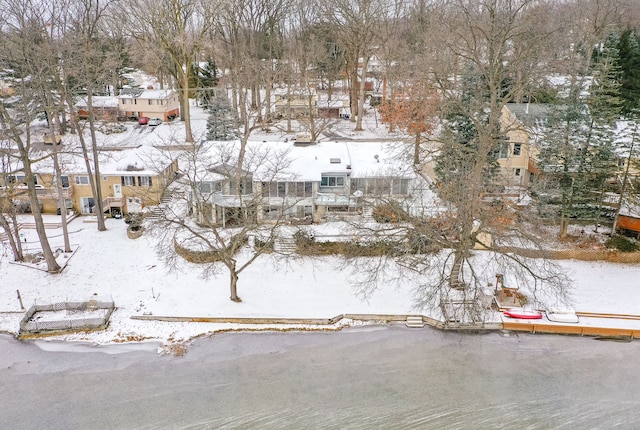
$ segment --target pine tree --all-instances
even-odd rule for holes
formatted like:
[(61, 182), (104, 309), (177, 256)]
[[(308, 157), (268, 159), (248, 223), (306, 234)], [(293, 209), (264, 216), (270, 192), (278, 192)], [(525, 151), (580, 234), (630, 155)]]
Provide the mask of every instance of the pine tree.
[[(563, 99), (561, 104), (551, 109), (548, 127), (545, 133), (539, 159), (542, 170), (541, 186), (542, 196), (540, 204), (558, 208), (560, 222), (560, 237), (566, 237), (570, 219), (589, 220), (598, 222), (601, 215), (601, 199), (608, 179), (614, 176), (616, 167), (616, 159), (614, 149), (614, 135), (612, 127), (619, 116), (622, 103), (620, 96), (620, 74), (617, 36), (611, 35), (598, 51), (593, 65), (592, 78), (577, 75), (572, 81), (568, 89), (568, 96)], [(589, 96), (584, 97), (583, 92), (590, 80)]]
[(215, 62), (209, 58), (204, 65), (193, 63), (193, 69), (191, 86), (197, 91), (196, 97), (201, 105), (206, 108), (212, 103), (216, 93), (215, 88), (218, 82), (218, 71)]
[(233, 140), (238, 138), (238, 128), (230, 107), (228, 99), (222, 95), (218, 95), (213, 97), (209, 106), (209, 117), (207, 121), (207, 140), (220, 140), (224, 141)]
[(618, 44), (621, 74), (621, 84), (620, 93), (623, 100), (622, 113), (627, 115), (636, 110), (640, 109), (640, 37), (631, 30), (626, 30), (621, 34)]
[[(484, 109), (487, 105), (488, 95), (481, 74), (470, 70), (464, 80), (459, 102), (461, 109), (457, 109), (453, 103), (449, 110), (440, 137), (442, 144), (439, 154), (435, 157), (435, 170), (440, 186), (445, 188), (458, 187), (453, 194), (449, 192), (454, 190), (440, 190), (446, 194), (463, 195), (459, 192), (467, 186), (467, 176), (476, 163), (479, 133), (477, 123), (483, 124), (487, 123), (487, 113)], [(494, 146), (488, 157), (487, 163), (482, 167), (485, 173), (483, 177), (485, 190), (489, 191), (499, 171), (499, 166), (497, 162), (497, 154), (504, 142), (498, 130), (494, 134)], [(479, 106), (475, 118), (470, 117), (466, 106)]]

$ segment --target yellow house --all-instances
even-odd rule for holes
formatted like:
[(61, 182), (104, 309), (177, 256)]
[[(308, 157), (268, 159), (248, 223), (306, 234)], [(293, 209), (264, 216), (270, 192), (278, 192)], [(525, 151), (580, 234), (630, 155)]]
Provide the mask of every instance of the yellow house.
[[(100, 175), (97, 179), (101, 186), (102, 204), (105, 214), (112, 215), (141, 211), (147, 206), (157, 205), (160, 201), (164, 189), (175, 177), (179, 163), (160, 150), (152, 147), (144, 146), (134, 149), (107, 154), (100, 164)], [(60, 183), (67, 208), (79, 214), (94, 214), (97, 206), (82, 157), (62, 152), (58, 154), (62, 171)], [(56, 180), (53, 170), (51, 158), (45, 158), (31, 166), (35, 175), (34, 181), (42, 213), (60, 213), (60, 202)], [(2, 184), (6, 190), (11, 189), (14, 202), (28, 210), (28, 198), (25, 192), (26, 180), (24, 173), (17, 172), (6, 176), (8, 183)]]
[(536, 129), (544, 123), (548, 114), (548, 106), (543, 104), (525, 103), (509, 103), (503, 108), (501, 119), (501, 130), (508, 137), (499, 150), (498, 161), (505, 186), (520, 186), (525, 187), (529, 185), (535, 176), (539, 173), (536, 162), (538, 150), (535, 144)]
[(178, 94), (175, 90), (146, 88), (148, 89), (134, 88), (123, 88), (118, 98), (118, 106), (119, 116), (127, 118), (132, 117), (141, 118), (139, 117), (159, 118), (164, 121), (168, 121), (178, 116), (180, 111), (180, 106)]
[[(103, 163), (100, 167), (100, 181), (102, 193), (102, 204), (104, 212), (113, 215), (118, 213), (141, 212), (145, 207), (159, 204), (162, 194), (166, 187), (175, 177), (178, 167), (177, 159), (172, 159), (160, 150), (147, 145), (126, 151), (122, 151), (120, 159), (107, 163)], [(91, 189), (88, 175), (84, 172), (72, 174), (71, 185), (73, 189), (73, 197), (74, 207), (82, 214), (95, 213), (95, 201)]]

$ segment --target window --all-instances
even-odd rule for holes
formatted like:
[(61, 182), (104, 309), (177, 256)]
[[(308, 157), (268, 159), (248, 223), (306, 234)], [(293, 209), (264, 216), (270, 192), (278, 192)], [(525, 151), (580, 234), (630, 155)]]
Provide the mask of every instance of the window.
[(69, 188), (69, 176), (64, 175), (64, 176), (59, 177), (61, 178), (60, 183), (63, 189), (64, 188)]
[(253, 183), (251, 178), (243, 177), (240, 182), (240, 188), (238, 191), (237, 182), (234, 178), (229, 181), (229, 195), (245, 195), (253, 193), (252, 188)]
[(201, 182), (198, 184), (198, 188), (201, 193), (208, 193), (221, 192), (222, 188), (222, 184), (219, 182)]
[(301, 198), (308, 197), (312, 197), (312, 191), (313, 187), (311, 182), (292, 182), (288, 184), (288, 193), (289, 195)]
[[(8, 178), (8, 183), (16, 183), (19, 185), (27, 185), (26, 176), (24, 175), (20, 175), (20, 174), (15, 176), (11, 175)], [(37, 176), (35, 174), (33, 177), (33, 181), (34, 185), (38, 184)]]
[(87, 176), (75, 176), (75, 184), (78, 185), (88, 185), (89, 183), (89, 177)]
[(521, 154), (521, 150), (522, 144), (518, 143), (515, 143), (513, 149), (513, 155), (516, 156), (520, 156)]
[(361, 191), (362, 193), (366, 193), (366, 179), (364, 179), (352, 178), (350, 182), (350, 190), (352, 194), (356, 192), (357, 191)]
[(502, 143), (500, 146), (498, 158), (507, 158), (509, 154), (509, 144), (505, 143)]
[(200, 193), (211, 193), (212, 191), (212, 183), (208, 182), (202, 182), (198, 184), (198, 188)]
[(145, 186), (149, 187), (152, 186), (152, 178), (148, 176), (139, 176), (138, 179), (138, 185), (141, 186)]
[(95, 202), (94, 198), (81, 198), (81, 213), (84, 214), (89, 214), (94, 213)]
[(298, 218), (311, 217), (312, 215), (312, 206), (296, 206), (295, 209), (295, 216)]
[(514, 171), (514, 175), (517, 177), (521, 176), (521, 168), (515, 168)]
[(279, 182), (273, 181), (275, 182), (264, 182), (262, 185), (262, 193), (263, 197), (285, 197), (287, 188), (285, 182)]
[(397, 195), (406, 195), (408, 194), (409, 186), (409, 181), (408, 179), (404, 179), (394, 178), (392, 184), (392, 194)]
[(135, 177), (133, 176), (122, 176), (121, 179), (121, 184), (124, 186), (135, 186)]
[(343, 176), (325, 176), (323, 175), (321, 179), (321, 186), (326, 187), (340, 187), (344, 186), (345, 182), (345, 177)]

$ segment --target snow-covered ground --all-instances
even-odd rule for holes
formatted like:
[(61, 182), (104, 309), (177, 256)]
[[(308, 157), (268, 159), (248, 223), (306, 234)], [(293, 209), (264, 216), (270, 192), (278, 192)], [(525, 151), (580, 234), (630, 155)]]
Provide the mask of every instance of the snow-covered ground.
[[(70, 238), (74, 253), (70, 256), (61, 255), (59, 260), (67, 265), (61, 274), (53, 275), (26, 265), (13, 264), (9, 248), (0, 248), (0, 332), (18, 333), (20, 319), (24, 316), (19, 297), (26, 308), (35, 303), (46, 304), (64, 301), (82, 301), (96, 298), (115, 301), (116, 308), (107, 330), (54, 337), (54, 339), (81, 340), (97, 343), (155, 340), (169, 344), (219, 330), (240, 328), (238, 324), (184, 323), (134, 320), (135, 315), (206, 317), (330, 318), (347, 313), (385, 314), (427, 314), (414, 306), (415, 284), (408, 277), (399, 283), (384, 284), (365, 300), (359, 295), (349, 271), (340, 269), (340, 257), (306, 259), (284, 262), (267, 255), (261, 257), (241, 274), (237, 289), (243, 303), (229, 301), (228, 273), (223, 270), (214, 278), (201, 278), (202, 267), (184, 261), (178, 271), (170, 271), (156, 253), (152, 239), (146, 235), (134, 240), (128, 239), (124, 220), (107, 219), (107, 231), (99, 233), (89, 217), (78, 217), (69, 224)], [(640, 266), (593, 262), (561, 261), (560, 265), (572, 273), (575, 285), (572, 295), (574, 308), (578, 311), (640, 315)], [(102, 145), (109, 147), (135, 147), (139, 145), (171, 145), (184, 140), (183, 123), (175, 121), (152, 127), (128, 123), (126, 132), (99, 136)], [(345, 139), (367, 141), (398, 140), (401, 136), (389, 134), (371, 109), (364, 122), (365, 131), (354, 132), (354, 122), (338, 120), (329, 137), (324, 136), (319, 141)], [(269, 132), (259, 131), (253, 132), (251, 140), (284, 142), (296, 134), (272, 127)], [(194, 105), (192, 112), (194, 138), (201, 140), (205, 134), (206, 113)], [(26, 229), (23, 233), (24, 247), (34, 250), (39, 247), (35, 231)], [(53, 249), (63, 247), (61, 229), (48, 229)], [(317, 226), (325, 233), (333, 230), (330, 225)], [(59, 217), (47, 216), (46, 222), (59, 222)], [(638, 321), (622, 321), (615, 324), (632, 325)], [(265, 325), (241, 328), (265, 329)], [(495, 281), (492, 273), (487, 281)]]
[[(427, 313), (414, 307), (414, 286), (408, 278), (403, 282), (383, 285), (365, 300), (357, 293), (350, 271), (340, 269), (340, 258), (307, 259), (284, 262), (267, 255), (260, 258), (241, 274), (238, 289), (242, 304), (229, 301), (228, 273), (224, 270), (211, 279), (201, 279), (201, 267), (184, 261), (178, 271), (169, 272), (161, 258), (156, 254), (153, 239), (145, 235), (136, 240), (128, 239), (124, 220), (107, 219), (107, 232), (98, 232), (95, 223), (88, 223), (86, 218), (78, 217), (69, 224), (71, 244), (75, 250), (71, 258), (59, 257), (67, 263), (62, 273), (55, 275), (27, 266), (13, 263), (8, 248), (3, 249), (0, 261), (0, 331), (18, 333), (20, 320), (24, 315), (18, 297), (19, 293), (25, 308), (35, 303), (44, 304), (65, 301), (82, 301), (94, 298), (113, 300), (117, 308), (112, 315), (109, 327), (103, 331), (65, 335), (57, 338), (105, 343), (152, 339), (167, 343), (182, 341), (201, 334), (240, 327), (232, 324), (195, 323), (144, 321), (130, 319), (135, 315), (211, 317), (331, 318), (344, 313), (400, 314)], [(561, 265), (571, 272), (575, 282), (572, 297), (576, 311), (640, 315), (640, 296), (639, 292), (640, 266), (595, 262), (561, 261)], [(24, 230), (25, 248), (38, 248), (35, 230)], [(48, 229), (53, 248), (62, 247), (63, 241), (60, 229)], [(47, 216), (47, 222), (55, 221), (56, 216)]]

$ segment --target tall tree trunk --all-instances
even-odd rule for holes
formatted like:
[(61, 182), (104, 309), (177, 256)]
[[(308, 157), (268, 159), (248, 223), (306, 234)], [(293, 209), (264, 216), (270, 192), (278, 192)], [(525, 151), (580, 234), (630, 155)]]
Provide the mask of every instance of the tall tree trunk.
[[(99, 164), (99, 152), (98, 152), (95, 122), (95, 118), (93, 110), (92, 99), (92, 93), (93, 89), (89, 85), (87, 99), (89, 115), (89, 124), (92, 148), (93, 162), (93, 166), (95, 175), (94, 184), (95, 182), (94, 191), (94, 195), (96, 211), (98, 231), (104, 231), (106, 230), (102, 197), (102, 189), (100, 181), (101, 177)], [(91, 179), (93, 175), (88, 170), (89, 178)]]
[(369, 58), (366, 54), (363, 58), (362, 74), (359, 86), (359, 90), (357, 108), (357, 120), (355, 128), (356, 131), (363, 131), (362, 122), (364, 114), (364, 107), (366, 82), (367, 70)]
[(355, 64), (352, 68), (350, 75), (349, 93), (350, 95), (350, 108), (351, 110), (350, 119), (351, 123), (356, 121), (356, 115), (358, 115), (358, 84), (357, 61), (357, 57)]
[(28, 182), (28, 193), (31, 204), (31, 209), (34, 219), (36, 230), (45, 260), (47, 265), (47, 271), (51, 273), (60, 273), (61, 268), (55, 259), (48, 240), (42, 216), (39, 205), (36, 189), (33, 181), (34, 177), (29, 160), (25, 160), (26, 157), (23, 157), (25, 178)]
[(14, 261), (23, 261), (23, 257), (21, 245), (17, 223), (13, 223), (14, 227), (13, 229), (3, 214), (0, 214), (0, 224), (5, 232), (11, 248), (14, 257)]
[(185, 142), (192, 143), (194, 142), (194, 140), (191, 128), (190, 114), (189, 93), (189, 78), (188, 73), (182, 73), (182, 85), (183, 111), (184, 115), (183, 116), (185, 128)]
[(230, 279), (230, 297), (231, 301), (237, 302), (241, 302), (240, 298), (237, 294), (237, 284), (239, 276), (236, 270), (236, 264), (234, 260), (229, 267)]
[(56, 177), (56, 181), (55, 185), (58, 197), (60, 208), (62, 230), (63, 230), (64, 249), (66, 253), (72, 252), (70, 244), (67, 221), (67, 213), (66, 200), (64, 196), (61, 180), (62, 173), (60, 168), (57, 151), (57, 146), (58, 145), (54, 144), (53, 154), (54, 168)]
[(636, 138), (638, 130), (638, 122), (635, 122), (632, 137), (631, 143), (627, 157), (625, 169), (622, 180), (621, 189), (617, 204), (617, 209), (613, 224), (611, 231), (612, 236), (616, 233), (616, 231), (619, 221), (620, 212), (622, 208), (624, 201), (625, 194), (627, 189), (627, 183), (630, 169), (633, 158), (633, 154), (635, 143)]
[(419, 165), (420, 163), (420, 153), (421, 133), (417, 132), (415, 136), (414, 147), (414, 153), (413, 162), (415, 166)]

